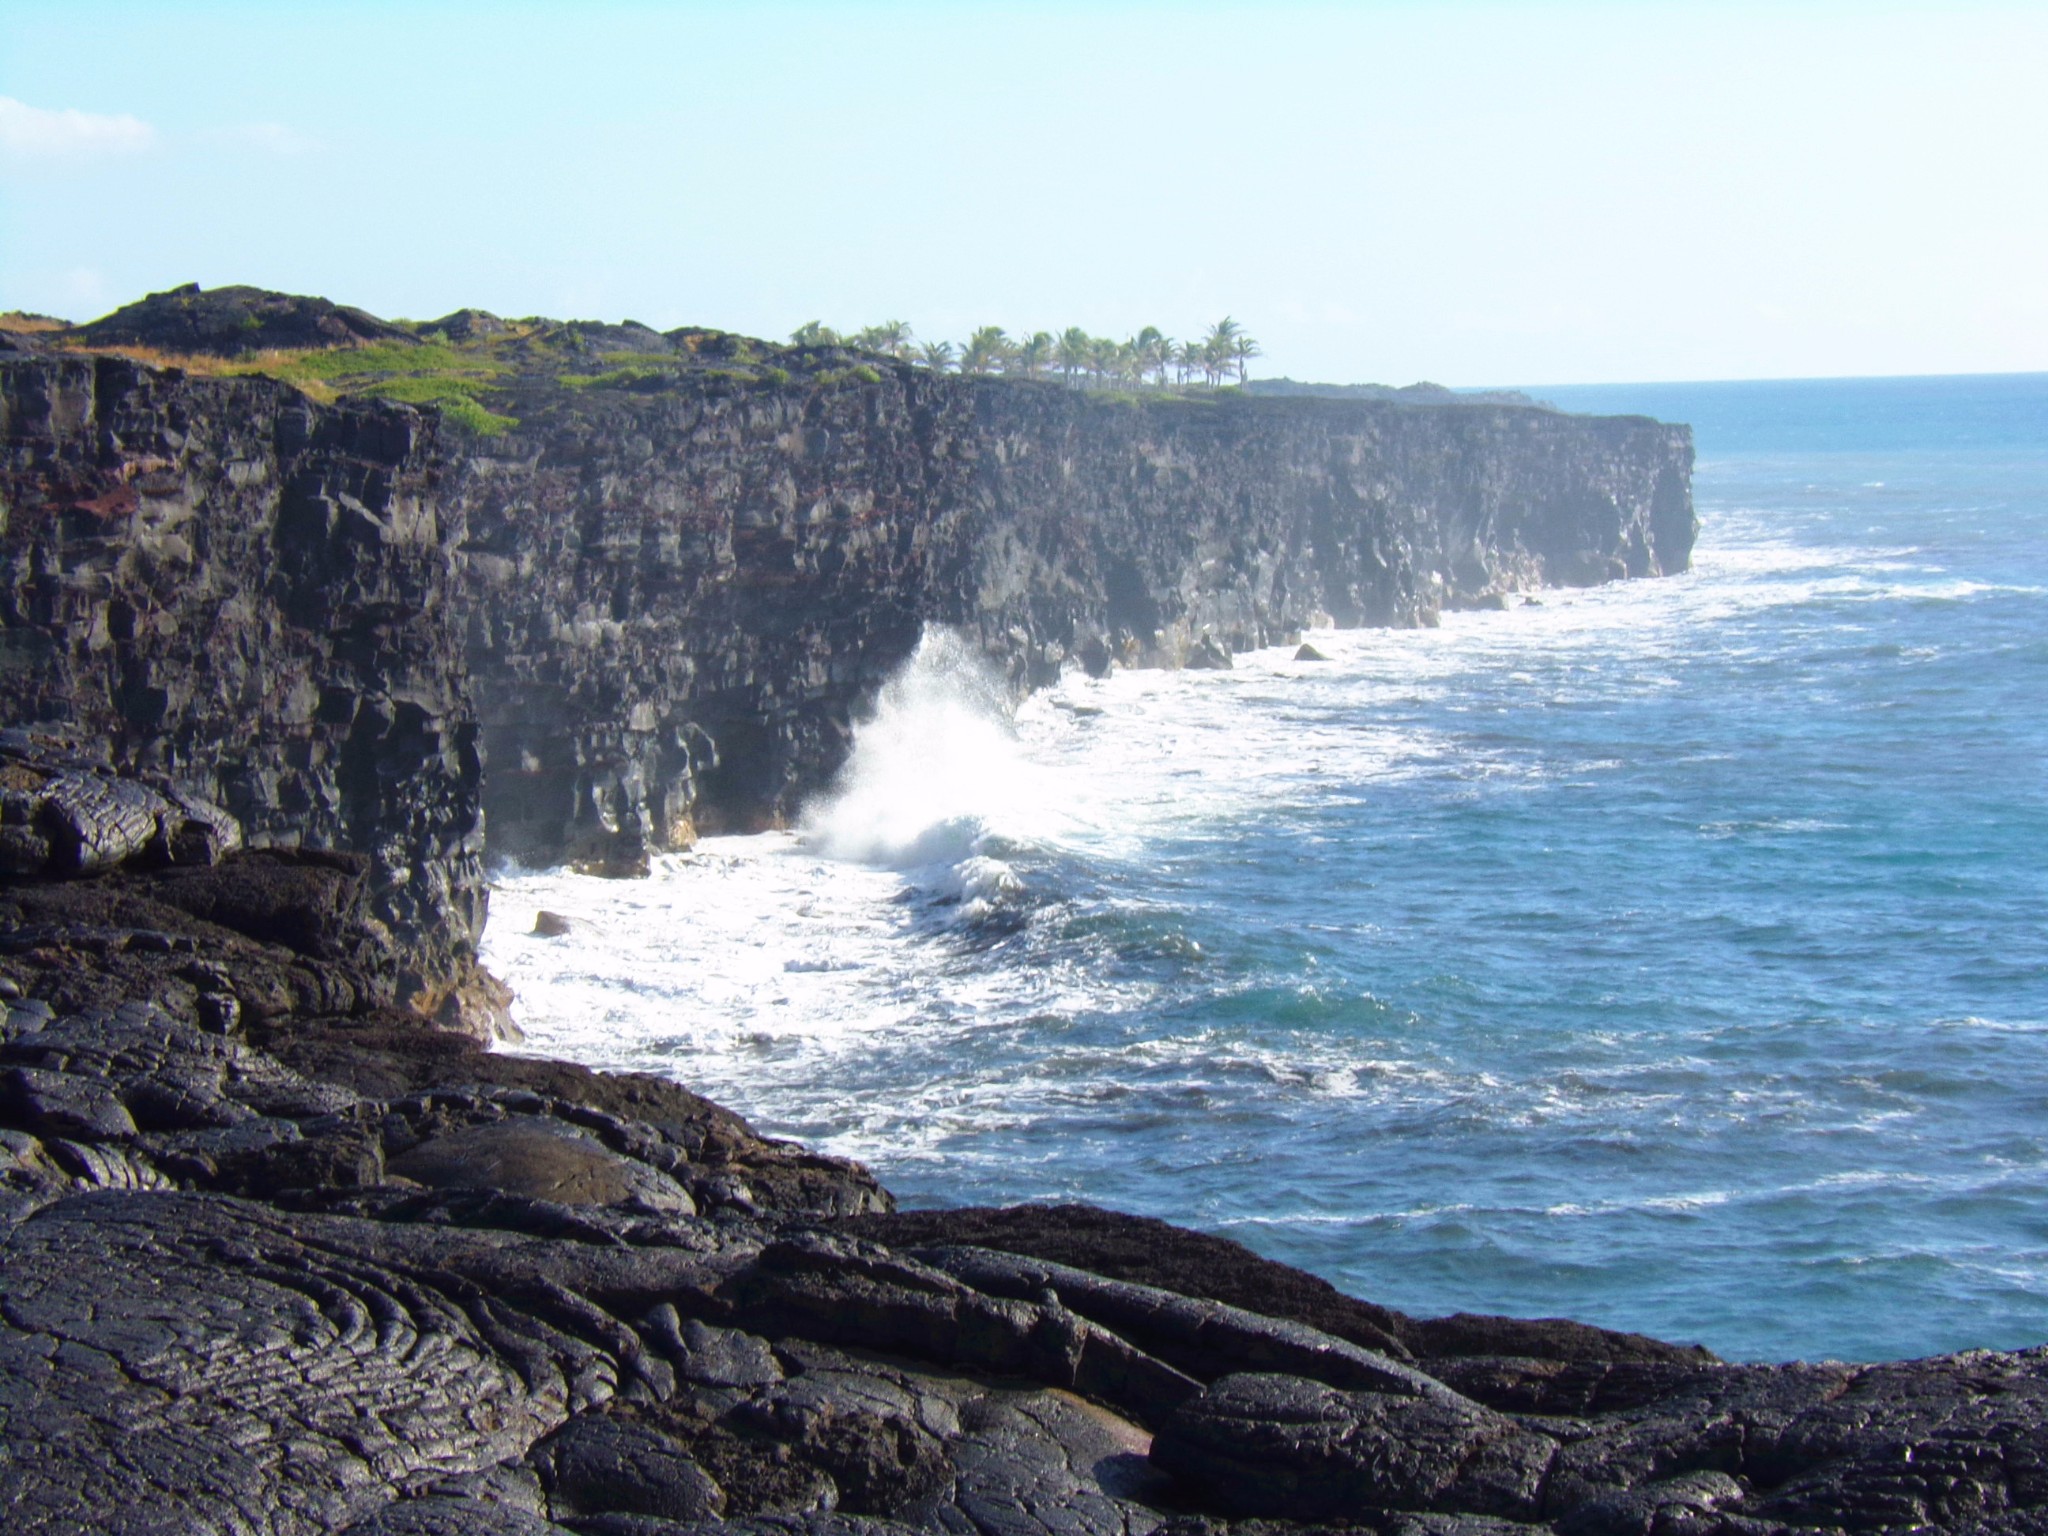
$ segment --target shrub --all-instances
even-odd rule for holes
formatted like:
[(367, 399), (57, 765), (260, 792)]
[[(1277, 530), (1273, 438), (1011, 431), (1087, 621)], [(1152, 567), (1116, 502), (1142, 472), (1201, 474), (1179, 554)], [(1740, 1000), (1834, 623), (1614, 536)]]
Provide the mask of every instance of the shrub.
[(472, 436), (494, 437), (518, 425), (517, 418), (493, 413), (470, 397), (441, 405), (440, 411), (443, 421)]
[(481, 387), (477, 381), (449, 378), (406, 378), (383, 381), (359, 392), (362, 396), (411, 404), (438, 407), (444, 421), (472, 435), (495, 436), (516, 425), (517, 419), (490, 411), (475, 398), (474, 391)]

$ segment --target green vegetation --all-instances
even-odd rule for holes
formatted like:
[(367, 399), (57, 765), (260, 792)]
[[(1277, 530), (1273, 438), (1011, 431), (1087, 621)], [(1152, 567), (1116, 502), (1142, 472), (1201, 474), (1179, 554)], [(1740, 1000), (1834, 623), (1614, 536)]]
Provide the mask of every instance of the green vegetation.
[(1093, 336), (1077, 326), (1056, 335), (1040, 330), (1018, 340), (996, 325), (978, 328), (957, 348), (948, 341), (917, 343), (907, 323), (895, 319), (845, 335), (817, 320), (808, 321), (790, 335), (794, 346), (809, 348), (842, 346), (891, 356), (939, 372), (1043, 378), (1058, 374), (1069, 386), (1128, 393), (1150, 390), (1220, 389), (1234, 376), (1239, 385), (1247, 380), (1249, 361), (1263, 354), (1259, 345), (1234, 318), (1226, 316), (1197, 340), (1176, 343), (1156, 327), (1147, 326), (1125, 341)]
[(628, 389), (652, 379), (672, 376), (677, 372), (673, 367), (654, 367), (638, 364), (629, 364), (597, 373), (584, 374), (568, 373), (556, 375), (556, 382), (571, 389), (610, 388)]
[(299, 375), (329, 382), (368, 375), (491, 377), (506, 371), (503, 365), (477, 351), (458, 348), (446, 342), (424, 342), (413, 344), (389, 341), (291, 354), (269, 354), (279, 367), (265, 368), (281, 377)]
[(266, 352), (227, 364), (218, 371), (238, 375), (266, 375), (291, 384), (322, 401), (350, 394), (436, 408), (452, 427), (475, 436), (495, 436), (517, 425), (517, 418), (492, 411), (477, 398), (479, 393), (494, 389), (510, 367), (480, 348), (461, 348), (442, 340), (412, 344), (396, 341), (315, 350)]
[(518, 424), (516, 418), (492, 412), (477, 400), (474, 393), (479, 386), (475, 380), (447, 377), (409, 377), (380, 381), (360, 390), (363, 396), (416, 405), (430, 405), (439, 408), (444, 419), (473, 435), (494, 436)]
[(870, 365), (861, 364), (855, 366), (825, 371), (816, 376), (816, 384), (828, 387), (853, 382), (868, 384), (879, 384), (882, 380), (882, 374)]
[(494, 413), (472, 398), (456, 398), (440, 405), (442, 420), (459, 429), (477, 437), (494, 437), (519, 424), (517, 418)]

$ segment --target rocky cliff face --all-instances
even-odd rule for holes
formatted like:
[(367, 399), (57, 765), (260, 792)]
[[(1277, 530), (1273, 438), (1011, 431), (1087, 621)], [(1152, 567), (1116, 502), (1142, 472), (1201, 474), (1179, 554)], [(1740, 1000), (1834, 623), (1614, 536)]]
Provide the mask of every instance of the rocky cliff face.
[(858, 713), (931, 622), (968, 631), (1019, 689), (1051, 681), (1064, 665), (1211, 665), (1319, 622), (1411, 625), (1527, 587), (1681, 570), (1693, 540), (1688, 430), (1633, 418), (1591, 419), (1499, 404), (1431, 409), (1316, 399), (1105, 399), (1046, 384), (960, 378), (826, 357), (804, 377), (678, 372), (613, 388), (567, 388), (536, 375), (513, 399), (521, 426), (495, 439), (438, 431), (432, 412), (365, 400), (321, 407), (268, 380), (188, 377), (111, 358), (47, 356), (0, 360), (0, 664), (8, 681), (0, 723), (63, 723), (122, 769), (230, 809), (250, 844), (350, 849), (372, 856), (373, 907), (394, 938), (393, 995), (433, 1011), (461, 989), (483, 910), (483, 825), (497, 854), (628, 872), (702, 828), (778, 823), (840, 766)]
[(386, 996), (437, 1012), (467, 983), (483, 908), (480, 759), (462, 652), (449, 620), (459, 531), (444, 524), (433, 422), (410, 410), (370, 405), (315, 406), (287, 387), (262, 380), (196, 380), (107, 357), (0, 362), (0, 714), (7, 723), (52, 725), (113, 765), (232, 812), (248, 845), (348, 849), (372, 855), (370, 909), (384, 936)]
[(520, 431), (464, 455), (446, 480), (445, 500), (469, 533), (461, 607), (490, 770), (486, 791), (494, 848), (531, 858), (584, 857), (630, 867), (642, 845), (674, 845), (696, 826), (753, 828), (782, 820), (840, 764), (857, 712), (933, 621), (966, 629), (1020, 688), (1050, 682), (1063, 666), (1226, 664), (1229, 652), (1277, 642), (1315, 622), (1413, 626), (1447, 608), (1502, 601), (1510, 590), (1683, 570), (1693, 542), (1689, 430), (1632, 418), (1589, 419), (1500, 405), (1431, 410), (1327, 400), (1104, 400), (1048, 385), (938, 377), (904, 366), (821, 386), (671, 389), (562, 408), (526, 402)]

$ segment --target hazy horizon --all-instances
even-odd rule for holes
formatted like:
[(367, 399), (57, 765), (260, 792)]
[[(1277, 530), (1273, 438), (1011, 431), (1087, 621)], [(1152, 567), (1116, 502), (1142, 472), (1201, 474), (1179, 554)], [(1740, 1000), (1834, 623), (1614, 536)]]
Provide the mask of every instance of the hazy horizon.
[(2048, 49), (2048, 16), (2023, 6), (1625, 5), (1594, 0), (1251, 6), (893, 4), (354, 6), (31, 4), (0, 16), (0, 304), (81, 320), (185, 280), (319, 294), (387, 316), (431, 317), (456, 309), (699, 325), (779, 338), (814, 317), (842, 329), (903, 317), (925, 338), (958, 340), (979, 325), (1126, 336), (1149, 324), (1186, 338), (1229, 313), (1261, 341), (1260, 377), (1476, 387), (2025, 373), (2048, 369), (2048, 204), (2019, 194), (2048, 152), (2048, 101), (2030, 75)]

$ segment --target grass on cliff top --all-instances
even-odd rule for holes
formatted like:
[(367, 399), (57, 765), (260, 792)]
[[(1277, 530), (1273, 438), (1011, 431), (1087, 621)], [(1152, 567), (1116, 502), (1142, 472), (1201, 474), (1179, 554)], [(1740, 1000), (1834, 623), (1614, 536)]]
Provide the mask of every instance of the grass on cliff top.
[(565, 387), (578, 391), (596, 388), (632, 388), (647, 381), (675, 376), (681, 371), (670, 361), (665, 359), (656, 364), (630, 363), (595, 373), (561, 373), (554, 376), (555, 382)]
[(233, 374), (261, 374), (288, 382), (317, 399), (354, 395), (438, 408), (446, 422), (473, 436), (496, 436), (518, 424), (516, 418), (492, 411), (477, 398), (480, 392), (493, 389), (510, 368), (481, 349), (460, 349), (445, 342), (402, 343), (383, 342), (351, 347), (267, 354), (237, 362), (224, 371)]
[(506, 372), (506, 366), (481, 350), (462, 349), (441, 340), (416, 343), (384, 342), (291, 353), (267, 353), (263, 359), (270, 365), (263, 371), (334, 381), (368, 376), (448, 376), (486, 379)]
[(71, 329), (69, 323), (49, 316), (16, 310), (0, 313), (0, 332), (19, 334), (43, 334)]
[(168, 352), (161, 349), (128, 345), (74, 350), (107, 353), (208, 378), (266, 377), (283, 381), (321, 404), (355, 396), (437, 407), (446, 422), (474, 436), (495, 436), (517, 425), (517, 418), (493, 412), (477, 398), (511, 369), (480, 350), (461, 350), (442, 342), (421, 343), (381, 342), (336, 348), (264, 351), (233, 358)]
[[(417, 326), (418, 342), (398, 339), (321, 348), (275, 349), (228, 358), (125, 345), (93, 348), (59, 340), (65, 350), (112, 354), (205, 377), (266, 377), (283, 381), (322, 404), (357, 395), (437, 408), (454, 428), (479, 436), (495, 436), (518, 424), (517, 418), (490, 408), (501, 391), (549, 384), (574, 396), (592, 390), (648, 392), (688, 377), (719, 388), (784, 387), (792, 382), (791, 372), (774, 360), (784, 350), (712, 330), (680, 334), (676, 352), (601, 351), (586, 344), (573, 327), (514, 320), (504, 332), (458, 340), (428, 326)], [(871, 365), (859, 363), (814, 372), (808, 382), (827, 388), (879, 383), (883, 375)]]
[(443, 419), (475, 436), (496, 436), (518, 424), (517, 418), (492, 412), (476, 398), (475, 391), (482, 386), (476, 381), (461, 378), (406, 377), (379, 381), (355, 392), (365, 397), (416, 405), (432, 405), (439, 409)]

